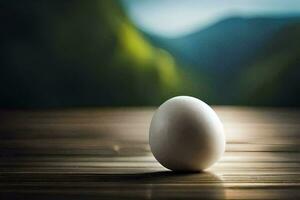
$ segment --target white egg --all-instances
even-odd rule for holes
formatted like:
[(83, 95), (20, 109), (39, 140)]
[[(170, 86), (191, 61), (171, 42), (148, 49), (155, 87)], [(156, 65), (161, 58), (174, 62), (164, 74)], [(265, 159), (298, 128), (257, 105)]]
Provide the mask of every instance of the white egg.
[(222, 123), (212, 108), (202, 101), (196, 98), (187, 96), (179, 96), (170, 99), (163, 103), (156, 111), (152, 119), (149, 132), (149, 141), (152, 153), (157, 160), (166, 168), (176, 171), (201, 171), (209, 167), (217, 161), (222, 155), (225, 149), (225, 137)]

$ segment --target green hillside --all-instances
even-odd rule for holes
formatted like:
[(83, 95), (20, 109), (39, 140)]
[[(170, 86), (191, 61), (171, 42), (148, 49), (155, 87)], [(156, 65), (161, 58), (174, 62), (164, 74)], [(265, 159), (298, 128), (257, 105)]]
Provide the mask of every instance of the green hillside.
[(170, 54), (163, 50), (154, 47), (144, 39), (129, 21), (115, 1), (66, 1), (35, 1), (14, 3), (13, 1), (4, 3), (5, 15), (10, 21), (4, 24), (3, 30), (7, 31), (0, 33), (2, 44), (0, 48), (2, 56), (1, 60), (0, 83), (1, 94), (0, 107), (30, 107), (102, 105), (149, 105), (158, 104), (164, 99), (189, 90), (189, 82), (183, 78), (184, 74), (178, 68), (176, 62)]

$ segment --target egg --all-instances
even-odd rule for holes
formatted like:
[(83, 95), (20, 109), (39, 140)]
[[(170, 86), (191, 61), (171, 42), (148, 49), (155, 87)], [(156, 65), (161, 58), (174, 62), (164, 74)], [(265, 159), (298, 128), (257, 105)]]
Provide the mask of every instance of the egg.
[(149, 131), (149, 142), (152, 153), (159, 163), (170, 170), (179, 171), (203, 171), (220, 159), (225, 150), (225, 136), (223, 126), (219, 118), (213, 109), (204, 102), (196, 98), (188, 96), (178, 96), (170, 99), (165, 102), (157, 109), (152, 118)]

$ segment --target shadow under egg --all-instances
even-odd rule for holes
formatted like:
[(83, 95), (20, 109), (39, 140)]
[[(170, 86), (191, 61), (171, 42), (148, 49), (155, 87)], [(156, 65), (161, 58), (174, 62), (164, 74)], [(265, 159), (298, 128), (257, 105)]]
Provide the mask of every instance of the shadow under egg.
[(192, 198), (198, 199), (217, 200), (225, 198), (225, 192), (223, 186), (222, 180), (216, 175), (210, 172), (193, 173), (167, 171), (163, 172), (148, 173), (144, 175), (149, 176), (142, 179), (151, 183), (148, 187), (148, 194), (147, 194), (150, 199), (194, 199)]

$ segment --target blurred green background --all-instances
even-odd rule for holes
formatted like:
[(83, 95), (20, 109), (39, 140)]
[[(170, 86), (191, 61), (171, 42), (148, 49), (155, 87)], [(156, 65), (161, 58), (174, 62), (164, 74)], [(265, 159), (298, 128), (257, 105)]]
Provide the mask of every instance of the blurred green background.
[(224, 1), (221, 6), (219, 1), (168, 1), (143, 1), (127, 0), (119, 1), (93, 0), (89, 1), (75, 0), (37, 0), (17, 1), (1, 1), (1, 13), (0, 104), (0, 108), (33, 108), (91, 106), (137, 106), (158, 105), (168, 98), (178, 95), (189, 95), (198, 97), (210, 104), (231, 105), (280, 106), (300, 106), (300, 2), (291, 0), (283, 1), (274, 0), (254, 1), (238, 1)]

